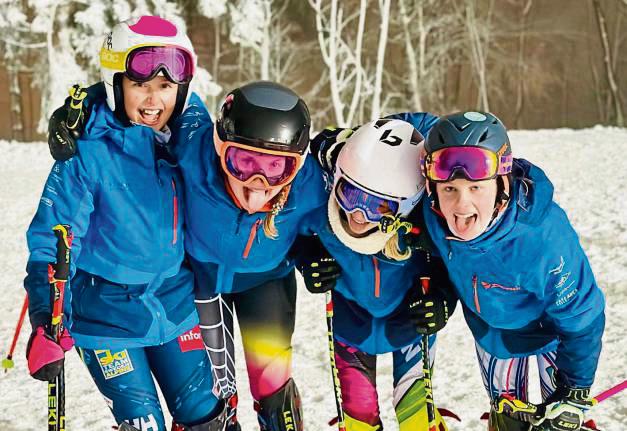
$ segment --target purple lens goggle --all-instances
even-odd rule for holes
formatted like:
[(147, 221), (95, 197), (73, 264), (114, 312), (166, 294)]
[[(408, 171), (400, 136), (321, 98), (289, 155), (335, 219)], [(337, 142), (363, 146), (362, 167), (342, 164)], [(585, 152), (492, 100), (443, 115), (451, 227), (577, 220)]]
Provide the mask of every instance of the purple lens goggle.
[(428, 155), (423, 159), (422, 164), (426, 178), (436, 182), (446, 182), (452, 180), (458, 173), (470, 181), (480, 181), (494, 178), (498, 175), (505, 175), (512, 171), (513, 157), (511, 154), (500, 156), (493, 152), (487, 149), (479, 147), (449, 147), (438, 150)]
[(361, 210), (367, 220), (373, 223), (378, 223), (385, 216), (396, 216), (401, 209), (401, 199), (389, 197), (385, 197), (368, 192), (350, 181), (345, 177), (341, 177), (338, 181), (334, 189), (335, 197), (338, 204), (345, 212), (350, 213)]
[(151, 80), (161, 71), (165, 73), (168, 79), (177, 84), (186, 84), (190, 82), (194, 74), (195, 68), (192, 56), (187, 50), (177, 46), (149, 46), (135, 49), (128, 54), (126, 62), (126, 74), (130, 80), (139, 82), (143, 82)]

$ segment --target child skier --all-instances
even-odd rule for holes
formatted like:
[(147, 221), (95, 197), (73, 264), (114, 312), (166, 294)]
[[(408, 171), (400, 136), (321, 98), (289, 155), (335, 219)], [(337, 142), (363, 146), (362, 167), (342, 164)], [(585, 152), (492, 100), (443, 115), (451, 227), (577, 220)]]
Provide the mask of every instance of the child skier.
[(153, 16), (144, 16), (117, 24), (105, 39), (100, 56), (101, 70), (106, 89), (106, 101), (94, 101), (82, 138), (78, 143), (81, 154), (67, 161), (55, 163), (49, 176), (36, 214), (27, 233), (30, 254), (25, 285), (30, 301), (29, 311), (33, 332), (27, 350), (29, 369), (34, 378), (52, 380), (72, 342), (67, 331), (60, 346), (46, 334), (51, 315), (47, 266), (55, 258), (55, 238), (51, 229), (55, 224), (71, 224), (74, 233), (72, 277), (66, 303), (69, 332), (75, 341), (80, 355), (122, 430), (167, 430), (153, 377), (162, 391), (175, 422), (174, 430), (223, 430), (226, 408), (212, 393), (213, 383), (210, 364), (202, 346), (198, 347), (188, 341), (190, 331), (198, 324), (193, 295), (193, 275), (184, 263), (181, 177), (169, 147), (170, 130), (168, 124), (184, 109), (189, 95), (188, 87), (195, 70), (196, 58), (189, 39), (169, 21)]
[(491, 113), (465, 112), (442, 117), (434, 126), (426, 140), (423, 168), (428, 184), (429, 197), (423, 203), (424, 216), (428, 231), (447, 268), (463, 307), (465, 318), (475, 338), (478, 359), (485, 387), (494, 405), (505, 397), (527, 400), (527, 369), (529, 356), (537, 356), (545, 409), (543, 414), (530, 418), (509, 408), (499, 414), (494, 407), (490, 415), (490, 430), (528, 430), (529, 421), (547, 430), (579, 430), (585, 412), (591, 405), (588, 399), (598, 362), (604, 325), (604, 297), (596, 283), (586, 256), (565, 213), (553, 200), (553, 186), (542, 170), (525, 160), (513, 158), (509, 139), (504, 125)]
[[(433, 334), (444, 326), (454, 303), (446, 292), (448, 285), (445, 268), (439, 260), (431, 260), (426, 253), (408, 251), (399, 241), (399, 231), (382, 231), (379, 224), (387, 217), (395, 226), (404, 221), (421, 199), (424, 189), (424, 180), (419, 173), (419, 154), (424, 140), (410, 123), (395, 119), (381, 119), (361, 126), (357, 130), (325, 131), (315, 138), (312, 145), (313, 152), (330, 178), (333, 185), (326, 209), (318, 212), (312, 229), (342, 270), (340, 275), (333, 260), (317, 257), (314, 241), (301, 251), (300, 266), (309, 291), (320, 292), (333, 288), (334, 315), (333, 320), (335, 359), (337, 365), (347, 430), (381, 430), (376, 383), (376, 359), (378, 354), (393, 352), (394, 364), (394, 405), (401, 430), (427, 429), (428, 425), (423, 374), (421, 343), (422, 334)], [(435, 119), (429, 115), (415, 114), (411, 119), (426, 133)], [(426, 297), (416, 286), (420, 276), (432, 277), (434, 289)], [(437, 421), (440, 431), (447, 428), (437, 412)], [(430, 350), (435, 348), (435, 334), (430, 339)], [(314, 259), (309, 258), (314, 250)]]

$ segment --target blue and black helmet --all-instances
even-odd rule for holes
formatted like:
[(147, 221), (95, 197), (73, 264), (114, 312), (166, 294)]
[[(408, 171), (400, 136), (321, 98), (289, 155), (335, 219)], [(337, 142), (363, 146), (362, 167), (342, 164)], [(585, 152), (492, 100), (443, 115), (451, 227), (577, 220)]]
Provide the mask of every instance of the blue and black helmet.
[(511, 147), (506, 128), (500, 120), (493, 114), (484, 112), (460, 112), (441, 117), (433, 127), (429, 133), (425, 143), (425, 150), (429, 154), (441, 149), (452, 147), (475, 146), (487, 149), (502, 156), (511, 156)]

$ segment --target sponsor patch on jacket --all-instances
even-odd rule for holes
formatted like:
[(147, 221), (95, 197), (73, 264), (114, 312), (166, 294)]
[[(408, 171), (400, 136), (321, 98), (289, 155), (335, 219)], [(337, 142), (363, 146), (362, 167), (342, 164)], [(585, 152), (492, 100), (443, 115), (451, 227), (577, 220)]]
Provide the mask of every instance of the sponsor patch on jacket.
[(134, 369), (132, 362), (126, 349), (120, 351), (102, 350), (93, 350), (96, 356), (101, 369), (106, 380), (107, 380), (132, 372)]
[(182, 352), (186, 352), (194, 350), (200, 350), (204, 349), (204, 344), (202, 339), (200, 329), (198, 325), (192, 329), (186, 332), (178, 337), (178, 341), (180, 348)]

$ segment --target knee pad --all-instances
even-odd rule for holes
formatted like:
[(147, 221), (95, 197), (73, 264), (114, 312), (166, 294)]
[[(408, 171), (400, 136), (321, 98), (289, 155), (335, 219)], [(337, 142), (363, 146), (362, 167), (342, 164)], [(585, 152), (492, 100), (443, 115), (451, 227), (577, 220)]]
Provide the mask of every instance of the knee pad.
[(261, 431), (303, 431), (303, 426), (301, 402), (297, 388), (291, 377), (282, 388), (273, 394), (260, 400), (255, 403), (255, 408), (258, 414), (258, 419)]
[(530, 429), (530, 424), (516, 419), (509, 416), (504, 413), (498, 413), (492, 408), (489, 415), (489, 420), (488, 431), (526, 431)]
[(371, 425), (365, 422), (356, 419), (345, 413), (344, 412), (345, 420), (345, 426), (346, 431), (382, 431), (383, 427), (380, 422), (375, 425)]
[(206, 422), (199, 424), (189, 426), (175, 423), (173, 423), (172, 427), (172, 431), (226, 431), (227, 421), (227, 408), (224, 402), (221, 407), (217, 416), (210, 420)]

